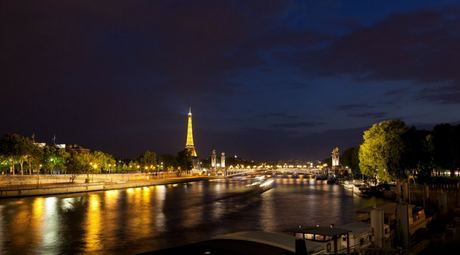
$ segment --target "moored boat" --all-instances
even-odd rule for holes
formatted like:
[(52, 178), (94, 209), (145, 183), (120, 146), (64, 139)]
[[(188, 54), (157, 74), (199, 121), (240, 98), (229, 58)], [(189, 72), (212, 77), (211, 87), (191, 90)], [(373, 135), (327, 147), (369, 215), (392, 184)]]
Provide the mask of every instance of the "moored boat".
[(372, 192), (371, 187), (365, 184), (355, 184), (353, 188), (353, 192), (358, 195), (365, 196), (371, 196), (372, 194)]
[(255, 188), (256, 190), (265, 191), (274, 187), (274, 180), (273, 178), (269, 178), (267, 179), (261, 178), (259, 180), (245, 186), (250, 186)]
[(334, 178), (328, 178), (327, 180), (327, 184), (337, 184), (338, 183), (338, 179)]
[(321, 174), (317, 174), (315, 177), (316, 180), (326, 180), (329, 178), (326, 176)]
[(329, 254), (346, 253), (350, 254), (350, 250), (346, 243), (344, 246), (342, 242), (342, 237), (346, 238), (346, 240), (349, 240), (349, 235), (350, 231), (342, 228), (334, 228), (331, 224), (331, 227), (318, 227), (320, 226), (312, 227), (303, 227), (288, 229), (284, 231), (293, 235), (297, 238), (303, 239), (312, 242), (316, 243), (321, 245), (321, 251), (318, 253), (325, 254)]
[(349, 189), (353, 189), (354, 185), (352, 182), (346, 181), (345, 181), (344, 185), (343, 183), (344, 188)]

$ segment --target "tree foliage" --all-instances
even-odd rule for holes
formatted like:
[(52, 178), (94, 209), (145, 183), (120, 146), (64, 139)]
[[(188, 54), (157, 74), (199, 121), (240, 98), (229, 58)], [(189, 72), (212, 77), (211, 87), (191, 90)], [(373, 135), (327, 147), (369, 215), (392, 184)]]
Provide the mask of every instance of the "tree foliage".
[(91, 158), (89, 154), (80, 154), (75, 152), (71, 152), (70, 155), (68, 159), (67, 168), (68, 172), (73, 175), (84, 174), (89, 174), (91, 170), (91, 166), (90, 163), (92, 159)]
[[(441, 171), (445, 170), (453, 170), (460, 168), (460, 125), (454, 126), (447, 124), (439, 124), (434, 127), (432, 136), (433, 154), (434, 162), (436, 169)], [(451, 171), (452, 176), (455, 172)]]
[(372, 177), (379, 173), (381, 178), (405, 179), (406, 174), (401, 167), (401, 157), (404, 146), (404, 143), (401, 135), (405, 133), (409, 128), (405, 123), (399, 120), (391, 120), (375, 124), (368, 130), (364, 132), (364, 141), (359, 150), (359, 166), (362, 172), (366, 175)]
[(32, 154), (35, 146), (36, 146), (29, 138), (21, 136), (17, 134), (9, 134), (9, 133), (0, 138), (0, 154), (6, 158), (7, 158), (10, 163), (11, 169), (14, 176), (15, 174), (15, 164), (18, 163), (20, 164), (22, 174), (24, 173), (23, 168), (23, 163), (28, 160), (27, 157)]
[(32, 175), (32, 169), (39, 170), (39, 167), (44, 154), (43, 149), (40, 148), (34, 144), (34, 146), (32, 146), (28, 156), (26, 159), (27, 162), (29, 167), (29, 175)]
[(160, 156), (160, 162), (162, 169), (160, 170), (171, 171), (172, 171), (178, 168), (179, 164), (176, 157), (174, 155), (168, 154), (164, 154)]
[(361, 174), (361, 172), (359, 166), (359, 147), (353, 147), (348, 149), (343, 152), (341, 158), (340, 156), (341, 163), (344, 167), (348, 167), (348, 168), (350, 172), (353, 176), (357, 176)]
[(401, 158), (400, 169), (404, 170), (408, 174), (412, 176), (417, 176), (420, 182), (422, 182), (430, 177), (434, 165), (433, 162), (433, 155), (432, 136), (430, 131), (422, 130), (417, 130), (413, 127), (412, 127), (400, 136), (403, 142), (403, 146), (401, 154)]
[(179, 152), (178, 153), (177, 159), (178, 165), (178, 170), (181, 172), (187, 172), (192, 169), (193, 164), (192, 163), (192, 158), (191, 153), (189, 150), (185, 149)]
[(155, 152), (146, 151), (144, 154), (141, 154), (137, 156), (136, 161), (139, 166), (140, 166), (142, 172), (143, 171), (147, 170), (147, 171), (156, 169), (157, 163), (157, 156)]
[(52, 176), (53, 173), (56, 169), (65, 171), (67, 162), (68, 157), (69, 158), (70, 154), (63, 149), (57, 148), (56, 147), (52, 145), (48, 145), (43, 148), (43, 156), (41, 162), (42, 160), (43, 167), (45, 170), (45, 174), (47, 170)]

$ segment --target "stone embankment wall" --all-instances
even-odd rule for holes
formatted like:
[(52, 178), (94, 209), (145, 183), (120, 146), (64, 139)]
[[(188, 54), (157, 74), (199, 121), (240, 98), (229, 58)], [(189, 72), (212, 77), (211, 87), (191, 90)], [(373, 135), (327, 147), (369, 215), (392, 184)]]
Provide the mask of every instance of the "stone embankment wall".
[(460, 208), (460, 188), (458, 184), (457, 185), (447, 184), (442, 185), (419, 185), (410, 187), (410, 191), (411, 203), (421, 203), (423, 200), (423, 189), (425, 189), (425, 194), (429, 194), (427, 199), (424, 201), (428, 204), (439, 208), (439, 198), (441, 193), (446, 194), (447, 200), (447, 205), (448, 209), (452, 211), (457, 208)]
[[(42, 178), (40, 175), (40, 185), (37, 186), (38, 178), (34, 179), (31, 177), (17, 177), (11, 178), (11, 176), (0, 178), (1, 183), (0, 188), (0, 198), (50, 195), (74, 193), (96, 191), (100, 191), (117, 189), (141, 187), (156, 185), (161, 185), (197, 181), (209, 178), (205, 177), (185, 177), (167, 178), (163, 176), (165, 178), (158, 178), (157, 176), (137, 174), (119, 176), (115, 175), (94, 175), (94, 179), (90, 178), (90, 183), (85, 183), (86, 180), (86, 176), (78, 176), (75, 182), (71, 183), (68, 176), (47, 176), (50, 178)], [(43, 179), (45, 183), (41, 183)], [(67, 179), (67, 183), (63, 181)]]
[[(25, 176), (17, 175), (14, 176), (10, 175), (0, 175), (0, 187), (4, 186), (27, 185), (35, 185), (54, 184), (67, 183), (72, 182), (72, 175), (39, 175), (41, 176), (33, 175), (23, 175)], [(139, 173), (135, 174), (99, 174), (89, 175), (89, 183), (112, 182), (118, 182), (137, 181), (146, 180), (168, 178), (172, 178), (177, 176), (174, 174), (161, 174), (157, 176), (153, 174), (144, 174)], [(73, 183), (85, 183), (86, 181), (87, 175), (77, 175), (73, 181)]]

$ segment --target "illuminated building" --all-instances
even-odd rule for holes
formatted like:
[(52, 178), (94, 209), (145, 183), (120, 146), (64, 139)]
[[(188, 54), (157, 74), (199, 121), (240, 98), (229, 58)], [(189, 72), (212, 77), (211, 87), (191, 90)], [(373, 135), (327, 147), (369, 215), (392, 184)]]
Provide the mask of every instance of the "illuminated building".
[(189, 108), (188, 119), (188, 124), (187, 135), (186, 146), (185, 148), (191, 152), (191, 156), (193, 157), (197, 157), (197, 154), (194, 146), (193, 137), (192, 122), (192, 118), (191, 107)]

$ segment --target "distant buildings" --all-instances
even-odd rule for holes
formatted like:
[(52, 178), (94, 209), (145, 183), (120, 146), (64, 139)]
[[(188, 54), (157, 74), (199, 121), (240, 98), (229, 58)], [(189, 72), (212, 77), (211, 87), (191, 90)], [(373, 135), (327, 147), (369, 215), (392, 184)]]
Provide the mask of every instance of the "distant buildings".
[(34, 143), (39, 146), (37, 147), (43, 148), (46, 146), (53, 146), (58, 149), (65, 149), (67, 153), (68, 152), (70, 153), (75, 152), (81, 154), (89, 153), (91, 149), (87, 149), (82, 147), (78, 145), (74, 145), (70, 144), (69, 145), (63, 144), (59, 144), (53, 143), (49, 144), (43, 143)]

